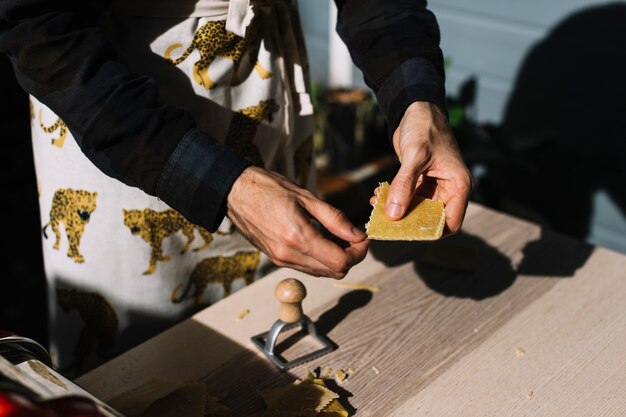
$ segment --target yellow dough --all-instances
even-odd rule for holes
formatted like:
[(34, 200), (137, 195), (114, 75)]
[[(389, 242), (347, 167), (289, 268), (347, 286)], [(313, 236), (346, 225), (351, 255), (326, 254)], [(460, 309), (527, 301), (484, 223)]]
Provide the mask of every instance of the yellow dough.
[(366, 225), (366, 232), (369, 239), (378, 240), (405, 240), (409, 241), (420, 240), (436, 240), (442, 237), (443, 230), (445, 223), (445, 212), (443, 203), (435, 201), (419, 196), (415, 196), (405, 216), (399, 220), (394, 221), (387, 218), (384, 211), (389, 190), (389, 182), (380, 183), (378, 199), (371, 213), (369, 221)]

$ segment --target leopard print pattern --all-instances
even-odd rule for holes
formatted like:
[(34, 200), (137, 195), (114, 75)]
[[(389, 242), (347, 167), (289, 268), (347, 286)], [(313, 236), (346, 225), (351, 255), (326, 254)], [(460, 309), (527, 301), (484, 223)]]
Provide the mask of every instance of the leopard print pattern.
[[(246, 39), (227, 31), (225, 27), (225, 20), (208, 22), (197, 30), (192, 41), (180, 57), (175, 59), (171, 57), (173, 51), (184, 46), (179, 43), (169, 46), (164, 53), (164, 58), (173, 65), (178, 65), (188, 58), (193, 51), (197, 50), (200, 54), (200, 59), (193, 64), (193, 79), (208, 90), (214, 88), (215, 84), (209, 76), (208, 68), (217, 56), (233, 60), (233, 72), (230, 85), (236, 85), (240, 83), (238, 75), (243, 56), (246, 52), (255, 58), (258, 54), (258, 47), (254, 48)], [(253, 67), (262, 79), (268, 79), (272, 74), (264, 68), (258, 60)]]
[(53, 133), (57, 130), (59, 130), (59, 138), (52, 138), (51, 141), (52, 145), (60, 148), (63, 147), (67, 134), (68, 130), (67, 126), (59, 117), (51, 126), (45, 126), (43, 122), (42, 114), (42, 110), (40, 108), (39, 114), (39, 118), (40, 126), (44, 132), (49, 133)]
[(85, 260), (79, 249), (80, 243), (85, 227), (96, 208), (96, 204), (97, 192), (89, 192), (84, 190), (64, 189), (60, 189), (55, 192), (52, 202), (50, 213), (50, 222), (43, 226), (42, 231), (43, 235), (47, 240), (46, 228), (50, 225), (54, 233), (56, 238), (53, 249), (58, 250), (61, 242), (61, 234), (59, 228), (60, 223), (64, 223), (66, 234), (69, 241), (69, 246), (67, 256), (77, 263), (83, 263)]
[(264, 119), (271, 123), (273, 119), (273, 114), (280, 108), (274, 99), (269, 99), (235, 112), (231, 121), (225, 141), (225, 144), (238, 154), (243, 157), (249, 160), (255, 165), (260, 167), (264, 167), (264, 162), (258, 149), (253, 143), (258, 127)]
[(204, 241), (204, 244), (192, 250), (197, 251), (207, 248), (213, 239), (211, 233), (199, 226), (194, 225), (187, 220), (179, 213), (173, 209), (169, 209), (159, 212), (147, 208), (143, 210), (127, 210), (123, 209), (124, 221), (125, 226), (128, 227), (133, 235), (139, 235), (144, 241), (150, 245), (152, 249), (148, 268), (142, 273), (145, 275), (151, 275), (156, 269), (157, 261), (168, 261), (171, 257), (163, 255), (162, 246), (162, 242), (164, 238), (171, 235), (176, 232), (181, 231), (187, 240), (180, 254), (186, 253), (195, 238), (193, 231), (197, 229)]
[(194, 287), (194, 292), (193, 297), (195, 305), (201, 305), (203, 301), (203, 296), (208, 284), (213, 283), (223, 284), (224, 297), (230, 295), (233, 281), (239, 278), (244, 278), (247, 285), (251, 284), (254, 278), (254, 274), (258, 266), (260, 259), (260, 251), (242, 252), (236, 252), (233, 256), (219, 256), (206, 258), (199, 262), (192, 272), (185, 288), (180, 297), (176, 295), (180, 288), (183, 284), (178, 285), (172, 292), (171, 299), (172, 303), (179, 303), (187, 297), (192, 286)]
[(110, 303), (101, 295), (97, 293), (80, 291), (73, 289), (57, 289), (56, 293), (58, 305), (66, 312), (77, 310), (84, 324), (81, 330), (77, 344), (74, 350), (74, 361), (67, 368), (75, 370), (78, 375), (82, 372), (85, 361), (93, 351), (100, 357), (104, 359), (108, 350), (113, 347), (117, 334), (119, 321), (117, 313)]

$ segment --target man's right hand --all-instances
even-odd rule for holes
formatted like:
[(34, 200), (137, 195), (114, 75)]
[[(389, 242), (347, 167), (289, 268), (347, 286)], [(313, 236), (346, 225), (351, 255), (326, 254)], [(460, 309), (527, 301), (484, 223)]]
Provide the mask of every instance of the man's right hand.
[[(369, 244), (365, 234), (352, 225), (343, 212), (320, 200), (310, 192), (301, 188), (284, 176), (256, 167), (248, 167), (234, 183), (227, 200), (227, 215), (237, 228), (249, 241), (266, 254), (276, 265), (295, 269), (316, 276), (324, 276), (339, 279), (343, 278), (350, 268), (365, 258)], [(330, 232), (347, 243), (343, 247), (323, 237), (312, 223), (312, 219), (317, 220)]]

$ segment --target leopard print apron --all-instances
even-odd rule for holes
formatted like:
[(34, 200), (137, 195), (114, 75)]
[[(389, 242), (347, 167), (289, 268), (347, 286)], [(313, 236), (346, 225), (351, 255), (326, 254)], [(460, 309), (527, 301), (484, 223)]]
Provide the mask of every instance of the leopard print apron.
[[(268, 259), (237, 232), (226, 218), (215, 234), (193, 224), (158, 199), (104, 175), (81, 152), (64, 122), (43, 104), (31, 97), (32, 136), (41, 210), (44, 260), (49, 292), (50, 330), (50, 349), (60, 370), (70, 375), (78, 375), (250, 283), (267, 272)], [(116, 47), (120, 57), (133, 71), (153, 77), (158, 83), (161, 101), (191, 109), (199, 127), (256, 164), (281, 173), (310, 189), (314, 183), (312, 106), (308, 94), (308, 69), (296, 8), (289, 0), (184, 0), (126, 0), (113, 2), (110, 11), (102, 18), (102, 29)]]

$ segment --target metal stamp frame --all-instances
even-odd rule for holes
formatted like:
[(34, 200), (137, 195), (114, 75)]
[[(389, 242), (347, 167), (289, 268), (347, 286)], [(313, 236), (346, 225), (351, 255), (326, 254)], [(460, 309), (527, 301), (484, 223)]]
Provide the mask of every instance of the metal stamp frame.
[[(290, 368), (294, 367), (323, 355), (335, 349), (336, 345), (323, 335), (318, 334), (314, 324), (308, 316), (303, 315), (301, 320), (293, 323), (285, 323), (279, 319), (274, 323), (269, 331), (251, 337), (251, 341), (263, 352), (268, 359), (278, 367), (281, 371), (285, 371)], [(290, 361), (285, 360), (275, 353), (276, 342), (280, 333), (285, 330), (288, 330), (298, 325), (308, 334), (323, 344), (322, 348)]]

